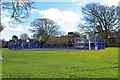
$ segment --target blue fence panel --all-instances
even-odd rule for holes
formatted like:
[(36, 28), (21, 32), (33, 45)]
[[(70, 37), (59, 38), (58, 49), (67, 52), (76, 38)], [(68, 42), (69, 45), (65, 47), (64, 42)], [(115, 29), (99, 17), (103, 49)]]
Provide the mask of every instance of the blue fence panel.
[[(89, 50), (89, 44), (89, 40), (88, 39), (84, 39), (84, 41), (85, 42), (81, 43), (81, 39), (78, 39), (78, 43), (76, 40), (75, 42), (77, 43), (73, 44), (76, 46), (44, 46), (44, 47), (40, 45), (40, 42), (33, 42), (19, 41), (9, 41), (8, 46), (9, 44), (9, 50), (16, 50), (27, 49), (31, 49), (34, 48), (32, 49), (37, 48), (55, 48), (58, 49), (58, 48), (62, 49), (60, 48), (65, 49), (74, 49), (85, 50)], [(90, 45), (92, 46), (90, 46), (92, 50), (95, 50), (96, 45), (98, 48), (98, 50), (105, 49), (105, 40), (101, 39), (94, 39), (90, 41), (92, 42)]]

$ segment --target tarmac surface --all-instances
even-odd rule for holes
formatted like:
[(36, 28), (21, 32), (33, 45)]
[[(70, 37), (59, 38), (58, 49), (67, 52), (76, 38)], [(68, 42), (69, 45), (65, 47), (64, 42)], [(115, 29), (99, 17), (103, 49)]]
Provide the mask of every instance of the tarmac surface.
[(64, 49), (60, 48), (62, 49), (58, 48), (60, 49), (54, 48), (33, 48), (35, 49), (31, 48), (33, 49), (15, 49), (18, 50), (31, 50), (44, 51), (88, 51), (86, 50), (74, 49)]

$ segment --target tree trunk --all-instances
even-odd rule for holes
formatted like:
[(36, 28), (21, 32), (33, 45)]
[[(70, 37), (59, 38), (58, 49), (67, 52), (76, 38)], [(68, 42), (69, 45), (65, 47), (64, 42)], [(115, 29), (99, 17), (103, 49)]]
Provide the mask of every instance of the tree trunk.
[[(1, 15), (0, 17), (0, 33), (3, 29), (3, 27), (1, 23)], [(1, 3), (0, 5), (0, 15), (1, 13)], [(2, 0), (0, 0), (0, 1), (1, 1)]]
[(105, 42), (107, 47), (110, 47), (110, 44), (108, 35), (106, 35), (105, 38)]

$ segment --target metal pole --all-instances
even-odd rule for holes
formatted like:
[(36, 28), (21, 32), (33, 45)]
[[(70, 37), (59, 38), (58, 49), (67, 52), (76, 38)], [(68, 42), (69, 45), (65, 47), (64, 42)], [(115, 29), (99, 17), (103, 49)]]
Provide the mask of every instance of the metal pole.
[(91, 50), (90, 39), (89, 40), (89, 50)]
[(75, 41), (74, 45), (75, 50), (76, 48), (76, 38), (74, 36), (74, 43)]

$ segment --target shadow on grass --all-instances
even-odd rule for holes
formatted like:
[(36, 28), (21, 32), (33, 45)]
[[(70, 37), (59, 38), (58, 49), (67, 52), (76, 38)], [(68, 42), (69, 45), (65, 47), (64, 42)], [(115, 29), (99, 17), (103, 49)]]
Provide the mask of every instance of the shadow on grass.
[(82, 71), (93, 71), (103, 69), (109, 69), (114, 68), (118, 68), (118, 66), (115, 66), (111, 67), (107, 67), (95, 69), (93, 69), (81, 70)]

